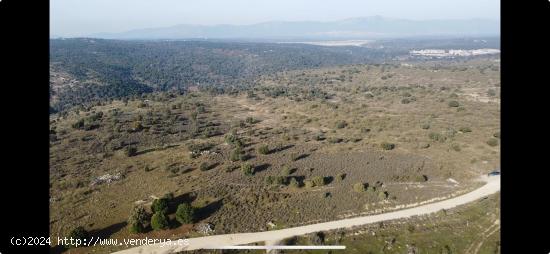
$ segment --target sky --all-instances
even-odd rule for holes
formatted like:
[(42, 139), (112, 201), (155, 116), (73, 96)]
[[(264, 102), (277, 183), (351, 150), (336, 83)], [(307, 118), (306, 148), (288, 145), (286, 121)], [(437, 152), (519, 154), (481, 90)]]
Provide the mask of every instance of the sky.
[(243, 25), (271, 21), (331, 21), (357, 17), (373, 16), (377, 15), (386, 17), (421, 20), (428, 19), (467, 19), (478, 18), (500, 20), (500, 0), (319, 0), (167, 0), (50, 0), (50, 35), (55, 36), (74, 37), (106, 32), (121, 32), (136, 29), (172, 26), (180, 24), (198, 24), (205, 25), (228, 24)]

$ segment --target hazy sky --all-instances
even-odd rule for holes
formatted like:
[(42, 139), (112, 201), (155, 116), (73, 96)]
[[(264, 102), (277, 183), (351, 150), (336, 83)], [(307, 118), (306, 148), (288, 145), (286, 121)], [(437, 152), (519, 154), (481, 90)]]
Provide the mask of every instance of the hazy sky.
[(348, 18), (378, 15), (387, 17), (413, 19), (458, 19), (483, 18), (499, 20), (500, 16), (500, 0), (320, 0), (50, 0), (50, 23), (51, 35), (58, 36), (82, 36), (102, 32), (120, 32), (135, 29), (168, 26), (180, 24), (202, 24), (206, 25), (223, 24), (249, 24), (270, 21), (330, 21)]

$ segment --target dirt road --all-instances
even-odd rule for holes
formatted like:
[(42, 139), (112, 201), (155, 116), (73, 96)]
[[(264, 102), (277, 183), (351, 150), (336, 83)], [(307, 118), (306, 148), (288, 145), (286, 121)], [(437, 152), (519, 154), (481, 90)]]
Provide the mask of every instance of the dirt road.
[(279, 230), (261, 232), (218, 235), (194, 238), (189, 239), (189, 246), (161, 246), (161, 244), (141, 246), (117, 252), (115, 253), (122, 254), (153, 253), (171, 253), (183, 251), (224, 246), (248, 244), (258, 242), (275, 242), (279, 240), (295, 236), (303, 235), (315, 232), (346, 228), (384, 221), (406, 218), (413, 216), (424, 215), (437, 212), (443, 209), (449, 209), (483, 198), (500, 190), (500, 176), (482, 177), (482, 179), (487, 184), (469, 193), (446, 200), (438, 202), (407, 209), (375, 215), (366, 216), (327, 222)]

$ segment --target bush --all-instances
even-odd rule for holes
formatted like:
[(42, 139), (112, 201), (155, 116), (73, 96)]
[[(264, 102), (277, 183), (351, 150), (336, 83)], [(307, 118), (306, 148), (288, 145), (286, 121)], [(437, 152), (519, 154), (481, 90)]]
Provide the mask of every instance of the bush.
[(289, 185), (290, 187), (295, 188), (299, 188), (300, 186), (299, 182), (295, 179), (297, 178), (292, 177), (290, 180)]
[(168, 220), (163, 212), (157, 212), (155, 213), (154, 213), (151, 219), (151, 225), (154, 230), (161, 230), (166, 229), (169, 227)]
[(234, 162), (237, 161), (242, 160), (243, 158), (243, 154), (241, 149), (240, 148), (236, 148), (233, 150), (232, 151), (230, 155), (230, 160)]
[(435, 141), (444, 142), (446, 139), (446, 137), (439, 133), (433, 132), (432, 132), (428, 134), (429, 138)]
[(429, 129), (430, 128), (430, 124), (424, 123), (426, 124), (422, 124), (421, 127), (423, 129)]
[(456, 101), (452, 100), (454, 101), (449, 101), (448, 106), (451, 107), (459, 107), (460, 105), (458, 101)]
[(381, 144), (382, 149), (387, 150), (391, 150), (395, 148), (395, 144), (384, 142), (382, 143)]
[(418, 182), (424, 182), (428, 181), (428, 176), (424, 175), (418, 175), (415, 177), (415, 181)]
[(247, 117), (245, 121), (247, 122), (245, 123), (253, 124), (258, 122), (257, 120), (252, 117)]
[(402, 104), (408, 104), (412, 101), (411, 100), (407, 98), (403, 98), (401, 101)]
[(367, 185), (363, 183), (357, 183), (353, 185), (353, 188), (355, 192), (360, 192), (358, 193), (365, 192), (367, 189)]
[(157, 199), (153, 200), (151, 207), (151, 211), (154, 213), (160, 212), (164, 214), (166, 214), (168, 211), (169, 200), (165, 198), (159, 198), (161, 199)]
[(387, 199), (389, 195), (390, 194), (386, 191), (382, 191), (384, 192), (379, 192), (378, 197), (381, 199)]
[(252, 165), (248, 163), (246, 163), (241, 165), (241, 172), (244, 172), (242, 173), (248, 176), (250, 176), (254, 175), (254, 169)]
[(498, 139), (494, 138), (489, 139), (486, 143), (490, 146), (494, 146), (493, 147), (498, 145)]
[(265, 179), (266, 183), (270, 185), (281, 185), (285, 184), (286, 177), (282, 176), (267, 176)]
[(190, 224), (194, 222), (195, 218), (195, 210), (191, 205), (186, 203), (179, 204), (175, 215), (177, 221), (181, 223), (182, 224)]
[[(71, 238), (76, 240), (80, 240), (80, 244), (84, 244), (85, 241), (90, 238), (90, 236), (87, 230), (83, 229), (85, 228), (81, 226), (78, 226), (71, 231), (68, 236), (69, 240)], [(68, 248), (78, 247), (81, 246), (72, 245), (68, 244), (64, 246)]]
[(325, 179), (324, 177), (320, 176), (316, 176), (311, 179), (313, 183), (314, 187), (319, 186), (324, 186), (326, 184)]
[(285, 167), (284, 165), (281, 171), (281, 175), (286, 176), (290, 175), (292, 173), (292, 169), (289, 167), (285, 165)]
[(204, 162), (202, 162), (199, 167), (200, 170), (202, 171), (206, 171), (210, 169), (210, 165), (208, 163)]
[(312, 233), (308, 236), (310, 244), (315, 245), (319, 245), (323, 244), (325, 238), (323, 233), (319, 232), (315, 233)]
[(80, 129), (84, 127), (84, 121), (85, 120), (81, 119), (71, 125), (72, 127), (72, 128), (76, 129)]
[(131, 157), (135, 156), (136, 154), (137, 156), (137, 148), (133, 146), (127, 146), (125, 152), (126, 156)]
[(268, 154), (269, 152), (270, 151), (268, 146), (266, 145), (261, 145), (258, 149), (258, 153), (264, 155)]
[(461, 151), (460, 145), (456, 143), (453, 143), (451, 146), (451, 147), (453, 150), (459, 152), (457, 151)]
[(467, 127), (462, 127), (458, 129), (460, 130), (459, 131), (463, 132), (464, 133), (468, 133), (472, 131), (471, 128)]
[(339, 129), (341, 129), (347, 127), (348, 125), (346, 121), (338, 121), (336, 124), (336, 128)]

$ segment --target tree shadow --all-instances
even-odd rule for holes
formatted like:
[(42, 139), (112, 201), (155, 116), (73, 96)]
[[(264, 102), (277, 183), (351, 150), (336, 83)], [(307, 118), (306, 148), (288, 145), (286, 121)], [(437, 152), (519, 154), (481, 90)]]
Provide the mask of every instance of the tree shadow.
[(254, 172), (257, 173), (261, 172), (262, 171), (267, 170), (271, 165), (272, 164), (265, 163), (260, 165), (259, 165), (254, 168)]
[(295, 146), (291, 144), (292, 145), (288, 145), (281, 147), (278, 148), (273, 150), (272, 152), (280, 152), (291, 148)]
[(303, 154), (299, 155), (299, 156), (295, 158), (295, 162), (296, 161), (306, 158), (310, 156), (310, 154)]
[(197, 214), (196, 221), (201, 221), (206, 219), (212, 215), (214, 213), (220, 209), (223, 205), (223, 199), (222, 199), (212, 202), (205, 206), (198, 209), (197, 210)]
[(326, 185), (327, 183), (327, 185), (333, 182), (334, 181), (334, 177), (332, 176), (326, 176), (328, 177), (324, 177), (324, 181)]

